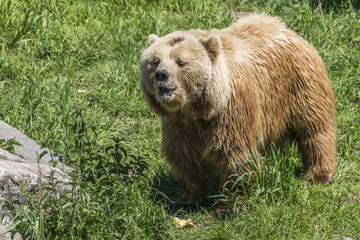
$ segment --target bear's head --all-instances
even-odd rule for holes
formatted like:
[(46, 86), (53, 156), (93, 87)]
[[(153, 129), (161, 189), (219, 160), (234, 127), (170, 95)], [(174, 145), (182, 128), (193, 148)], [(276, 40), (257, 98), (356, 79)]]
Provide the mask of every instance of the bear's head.
[(149, 45), (143, 52), (141, 60), (141, 74), (140, 81), (142, 90), (150, 108), (163, 117), (179, 115), (193, 119), (209, 119), (218, 113), (225, 107), (229, 94), (226, 64), (223, 58), (222, 42), (219, 36), (213, 35), (206, 37), (200, 37), (189, 32), (184, 32), (178, 31), (160, 38), (155, 35), (150, 35), (148, 40)]

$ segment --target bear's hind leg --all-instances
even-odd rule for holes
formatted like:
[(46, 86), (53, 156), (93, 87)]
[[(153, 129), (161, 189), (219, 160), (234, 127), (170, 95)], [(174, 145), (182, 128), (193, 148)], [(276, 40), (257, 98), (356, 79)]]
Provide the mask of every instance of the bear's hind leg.
[(304, 166), (305, 179), (312, 183), (316, 183), (329, 184), (333, 183), (336, 170), (336, 131), (331, 131), (335, 128), (329, 128), (320, 132), (310, 133), (303, 133), (299, 136), (297, 140), (300, 151), (302, 155), (303, 168)]

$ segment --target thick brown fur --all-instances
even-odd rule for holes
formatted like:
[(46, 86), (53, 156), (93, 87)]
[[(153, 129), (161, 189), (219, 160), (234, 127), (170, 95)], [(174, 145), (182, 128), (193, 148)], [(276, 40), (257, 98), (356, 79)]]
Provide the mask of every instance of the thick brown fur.
[[(201, 204), (213, 180), (217, 176), (223, 185), (228, 177), (238, 171), (242, 161), (247, 158), (249, 146), (261, 155), (273, 144), (279, 144), (288, 139), (297, 142), (302, 158), (305, 178), (311, 182), (327, 184), (332, 183), (336, 169), (336, 149), (335, 98), (323, 62), (314, 48), (293, 31), (288, 29), (280, 19), (262, 14), (255, 14), (244, 18), (225, 29), (177, 31), (160, 38), (154, 35), (149, 35), (149, 45), (142, 54), (141, 67), (141, 88), (151, 109), (162, 117), (163, 151), (177, 179), (185, 190), (182, 198), (175, 205), (185, 207)], [(156, 80), (156, 72), (160, 70), (166, 70), (168, 76), (165, 81)], [(249, 170), (244, 167), (243, 172)]]

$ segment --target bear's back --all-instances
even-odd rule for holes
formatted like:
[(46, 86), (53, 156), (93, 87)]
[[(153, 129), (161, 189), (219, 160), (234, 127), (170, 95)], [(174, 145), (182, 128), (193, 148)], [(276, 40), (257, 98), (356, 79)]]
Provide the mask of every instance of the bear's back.
[(297, 38), (297, 35), (291, 30), (287, 28), (280, 18), (276, 17), (272, 17), (265, 14), (254, 14), (240, 19), (236, 23), (229, 27), (222, 30), (221, 32), (224, 34), (229, 34), (234, 36), (251, 44), (252, 47), (259, 49), (269, 47), (275, 41), (287, 41), (288, 38)]
[(323, 62), (317, 52), (308, 42), (291, 30), (278, 18), (261, 14), (244, 17), (231, 26), (222, 30), (211, 30), (214, 34), (218, 34), (222, 38), (224, 52), (227, 60), (229, 75), (237, 89), (249, 93), (250, 102), (254, 109), (258, 109), (257, 118), (261, 134), (260, 138), (266, 146), (266, 142), (274, 142), (287, 132), (306, 128), (311, 125), (314, 129), (325, 119), (332, 119), (335, 114), (334, 101), (334, 95)]

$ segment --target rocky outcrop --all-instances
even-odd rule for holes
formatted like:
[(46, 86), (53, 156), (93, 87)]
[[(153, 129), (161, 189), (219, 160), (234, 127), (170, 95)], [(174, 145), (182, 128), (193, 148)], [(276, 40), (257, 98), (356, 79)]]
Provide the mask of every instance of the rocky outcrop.
[[(56, 160), (61, 160), (52, 155), (50, 150), (42, 148), (33, 140), (14, 128), (5, 123), (0, 121), (0, 139), (6, 139), (4, 140), (14, 139), (23, 146), (18, 146), (14, 145), (15, 155), (5, 150), (0, 148), (0, 207), (5, 199), (10, 199), (13, 203), (18, 204), (24, 203), (26, 199), (25, 198), (24, 190), (31, 192), (36, 192), (39, 188), (40, 182), (44, 184), (48, 183), (49, 180), (54, 179), (60, 184), (56, 184), (56, 192), (60, 194), (63, 191), (67, 189), (72, 189), (69, 185), (71, 178), (67, 173), (73, 170), (71, 168), (60, 162), (54, 167), (49, 166), (49, 161)], [(0, 240), (7, 239), (22, 239), (17, 232), (16, 234), (9, 232), (7, 234), (9, 224), (11, 225), (11, 217), (4, 208), (0, 210), (0, 214), (3, 220), (2, 226), (0, 222)], [(43, 155), (44, 151), (48, 152)]]
[(13, 232), (7, 232), (7, 228), (6, 225), (0, 225), (0, 240), (7, 240), (11, 239), (12, 240), (21, 240), (23, 239), (19, 233), (17, 232), (11, 233)]
[[(49, 166), (49, 165), (30, 162), (27, 162), (15, 155), (9, 153), (2, 149), (0, 149), (0, 197), (4, 197), (10, 199), (15, 203), (23, 203), (24, 201), (23, 187), (26, 187), (28, 191), (35, 191), (39, 185), (41, 179), (45, 184), (48, 180), (48, 176), (52, 176), (57, 179), (57, 181), (66, 183), (70, 181), (70, 177), (63, 171), (57, 168)], [(58, 191), (61, 192), (66, 188), (66, 184), (58, 184)]]
[[(0, 139), (11, 140), (9, 139), (14, 139), (22, 145), (20, 146), (14, 145), (15, 155), (27, 162), (39, 163), (44, 164), (49, 164), (51, 160), (58, 161), (56, 167), (62, 169), (66, 171), (71, 171), (71, 168), (70, 168), (61, 162), (61, 158), (55, 154), (54, 155), (50, 149), (43, 148), (39, 145), (32, 139), (15, 128), (9, 125), (4, 122), (0, 121)], [(39, 160), (39, 157), (45, 150), (48, 154), (44, 154)]]

